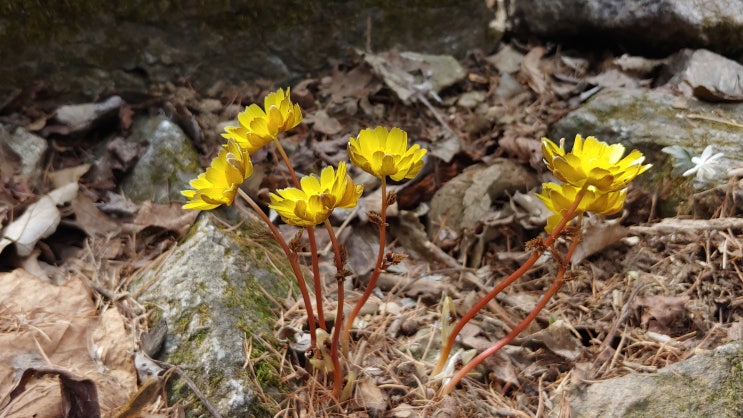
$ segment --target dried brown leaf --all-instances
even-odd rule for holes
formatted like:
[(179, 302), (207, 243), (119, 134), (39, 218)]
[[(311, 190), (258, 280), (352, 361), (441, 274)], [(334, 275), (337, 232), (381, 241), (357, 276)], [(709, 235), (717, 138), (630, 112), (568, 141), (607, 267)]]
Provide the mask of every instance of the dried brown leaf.
[(547, 81), (547, 77), (540, 68), (540, 62), (547, 49), (543, 47), (535, 47), (526, 54), (521, 62), (521, 75), (525, 78), (527, 83), (532, 90), (540, 96), (545, 94), (548, 90), (549, 86)]
[(666, 335), (672, 335), (671, 328), (675, 321), (683, 317), (686, 311), (685, 306), (690, 299), (688, 295), (678, 296), (669, 296), (654, 295), (650, 296), (637, 298), (633, 305), (635, 309), (640, 309), (641, 324), (646, 327), (650, 331)]
[(126, 224), (125, 229), (136, 232), (139, 232), (148, 227), (156, 227), (175, 232), (179, 235), (184, 234), (193, 223), (198, 215), (197, 211), (183, 210), (180, 204), (161, 205), (147, 200), (140, 208), (135, 219), (130, 224)]
[[(49, 375), (58, 377), (62, 401), (61, 409), (63, 412), (62, 417), (67, 418), (97, 418), (101, 416), (96, 387), (95, 383), (88, 379), (82, 379), (63, 369), (53, 368), (43, 368), (31, 367), (24, 369), (20, 379), (8, 397), (10, 404), (25, 391), (28, 384), (39, 378)], [(24, 414), (35, 417), (39, 415), (27, 410), (18, 411), (19, 415), (10, 414), (5, 416), (20, 416)]]
[[(123, 405), (136, 388), (136, 376), (130, 354), (134, 348), (121, 316), (114, 308), (98, 317), (89, 288), (78, 278), (72, 277), (59, 286), (43, 282), (20, 268), (8, 273), (0, 274), (0, 348), (0, 399), (7, 399), (12, 388), (16, 386), (15, 371), (31, 369), (50, 369), (49, 364), (65, 366), (54, 368), (56, 375), (67, 374), (77, 380), (89, 380), (95, 383), (100, 408), (105, 412)], [(63, 397), (54, 387), (58, 386), (57, 379), (42, 378), (27, 382), (24, 391), (5, 407), (12, 417), (12, 411), (22, 411), (23, 416), (30, 416), (38, 412), (39, 416), (61, 416), (47, 413), (63, 406)]]
[(371, 417), (381, 417), (387, 406), (387, 400), (382, 392), (370, 377), (362, 377), (357, 382), (355, 396), (360, 405), (365, 408)]
[(121, 229), (119, 223), (110, 218), (101, 211), (89, 195), (85, 193), (81, 193), (72, 201), (72, 208), (75, 215), (75, 222), (89, 237), (104, 236), (111, 234), (118, 234)]

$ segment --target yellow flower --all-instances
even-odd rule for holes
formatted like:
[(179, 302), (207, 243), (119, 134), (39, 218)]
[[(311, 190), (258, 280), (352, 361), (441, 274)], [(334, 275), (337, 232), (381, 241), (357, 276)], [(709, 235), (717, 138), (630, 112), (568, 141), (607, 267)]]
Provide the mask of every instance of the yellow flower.
[(380, 126), (375, 129), (365, 129), (360, 132), (357, 138), (350, 138), (348, 146), (348, 153), (351, 160), (355, 165), (367, 172), (381, 179), (388, 176), (397, 181), (414, 178), (423, 166), (422, 158), (427, 152), (416, 144), (408, 148), (407, 132), (394, 127), (390, 131)]
[(302, 114), (299, 105), (292, 103), (290, 97), (290, 88), (285, 91), (280, 89), (266, 96), (264, 100), (264, 107), (262, 108), (256, 104), (252, 104), (238, 115), (239, 126), (227, 126), (222, 136), (225, 138), (234, 140), (251, 154), (275, 139), (278, 134), (293, 128), (302, 121)]
[[(579, 192), (579, 188), (567, 183), (560, 185), (553, 183), (543, 183), (542, 192), (536, 195), (545, 203), (546, 208), (553, 213), (547, 220), (546, 232), (551, 233), (554, 228), (560, 221), (574, 203)], [(592, 186), (588, 186), (583, 197), (577, 207), (573, 217), (582, 216), (582, 214), (589, 211), (594, 213), (608, 215), (616, 213), (622, 209), (626, 196), (626, 188), (618, 191), (602, 193)]]
[(180, 193), (188, 198), (189, 202), (183, 205), (183, 209), (206, 210), (211, 210), (223, 204), (230, 205), (234, 200), (238, 187), (253, 173), (253, 166), (247, 151), (239, 146), (235, 141), (229, 140), (221, 149), (208, 168), (195, 179), (191, 180), (190, 185), (196, 190), (185, 190)]
[(347, 172), (345, 163), (341, 161), (336, 172), (331, 166), (323, 169), (319, 178), (312, 175), (303, 177), (300, 181), (301, 189), (291, 187), (278, 190), (270, 195), (271, 203), (269, 207), (275, 210), (286, 223), (301, 227), (314, 226), (324, 222), (336, 207), (345, 208), (355, 207), (363, 191), (363, 186), (354, 184)]
[(564, 139), (560, 141), (560, 147), (547, 138), (542, 138), (542, 149), (546, 165), (558, 179), (579, 188), (585, 185), (595, 186), (598, 192), (604, 193), (617, 191), (626, 187), (635, 177), (649, 169), (651, 165), (641, 165), (645, 158), (639, 150), (632, 150), (626, 157), (622, 158), (625, 148), (620, 144), (609, 145), (591, 136), (587, 137), (584, 141), (580, 134), (576, 136), (573, 148), (569, 154), (564, 151)]

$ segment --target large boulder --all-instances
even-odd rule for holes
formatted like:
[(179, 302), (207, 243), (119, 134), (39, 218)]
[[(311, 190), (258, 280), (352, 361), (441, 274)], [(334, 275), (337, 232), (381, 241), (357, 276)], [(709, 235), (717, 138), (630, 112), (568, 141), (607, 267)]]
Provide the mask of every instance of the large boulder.
[(149, 84), (170, 81), (183, 77), (201, 91), (220, 81), (236, 83), (263, 78), (282, 83), (328, 66), (331, 60), (342, 58), (354, 50), (369, 47), (376, 51), (394, 48), (461, 57), (470, 49), (490, 47), (493, 43), (487, 34), (487, 25), (492, 16), (483, 0), (454, 0), (399, 3), (380, 0), (357, 0), (344, 2), (241, 0), (225, 2), (206, 2), (163, 0), (149, 2), (125, 0), (106, 8), (92, 0), (73, 0), (62, 2), (8, 2), (0, 7), (0, 56), (4, 65), (0, 68), (0, 107), (22, 88), (39, 81), (83, 99), (95, 98), (104, 91), (117, 90), (145, 91)]
[(639, 54), (665, 55), (682, 48), (704, 48), (730, 55), (743, 53), (743, 3), (736, 0), (636, 0), (632, 1), (618, 0), (514, 0), (508, 13), (511, 30), (518, 35), (535, 35), (554, 40), (575, 41), (583, 45), (588, 42), (620, 47), (625, 50)]

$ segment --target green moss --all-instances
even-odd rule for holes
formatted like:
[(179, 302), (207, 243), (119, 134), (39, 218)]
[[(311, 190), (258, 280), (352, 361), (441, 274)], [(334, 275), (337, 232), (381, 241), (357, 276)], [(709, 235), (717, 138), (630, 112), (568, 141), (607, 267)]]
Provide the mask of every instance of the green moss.
[(743, 416), (743, 399), (741, 399), (741, 393), (743, 393), (743, 356), (737, 355), (731, 361), (731, 367), (730, 374), (727, 379), (723, 382), (723, 386), (720, 391), (714, 392), (710, 397), (710, 403), (721, 410), (729, 411), (729, 417), (738, 417)]
[[(634, 404), (632, 410), (626, 416), (630, 418), (663, 418), (675, 416), (715, 417), (726, 418), (741, 417), (743, 412), (741, 398), (741, 394), (743, 390), (743, 358), (738, 355), (727, 361), (731, 361), (731, 372), (720, 388), (713, 390), (709, 388), (709, 380), (702, 376), (695, 377), (687, 376), (682, 377), (672, 374), (657, 375), (654, 379), (656, 386), (670, 389), (664, 393), (665, 400), (661, 403), (656, 403), (649, 400)], [(700, 388), (705, 388), (701, 392)]]

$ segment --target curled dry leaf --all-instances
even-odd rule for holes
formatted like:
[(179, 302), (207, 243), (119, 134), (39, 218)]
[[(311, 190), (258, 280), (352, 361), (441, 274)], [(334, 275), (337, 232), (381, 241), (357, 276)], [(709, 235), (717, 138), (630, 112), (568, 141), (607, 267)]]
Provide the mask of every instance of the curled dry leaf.
[(0, 252), (10, 244), (15, 244), (19, 256), (26, 256), (30, 254), (37, 242), (41, 239), (49, 236), (55, 232), (61, 220), (61, 215), (57, 207), (72, 200), (77, 194), (78, 188), (78, 183), (70, 183), (43, 196), (36, 202), (28, 207), (24, 213), (5, 228), (0, 244)]
[(498, 145), (504, 150), (506, 154), (513, 157), (518, 161), (522, 163), (528, 163), (534, 168), (540, 167), (542, 163), (541, 141), (537, 140), (537, 139), (511, 135), (506, 135), (501, 139), (499, 140)]
[(312, 122), (316, 131), (326, 135), (334, 135), (339, 133), (344, 128), (337, 119), (328, 115), (325, 110), (320, 110), (311, 115), (309, 115), (305, 118), (307, 123)]
[(304, 353), (310, 348), (310, 334), (298, 328), (290, 326), (282, 326), (277, 332), (277, 340), (282, 343), (288, 344), (291, 349), (299, 353)]
[(81, 131), (89, 129), (95, 123), (100, 119), (118, 112), (118, 110), (124, 103), (123, 99), (118, 96), (112, 96), (102, 102), (60, 106), (57, 110), (56, 115), (57, 121), (67, 128), (68, 133)]
[(386, 409), (387, 407), (387, 401), (385, 396), (370, 377), (363, 377), (357, 380), (355, 398), (367, 411), (371, 417), (381, 417)]
[(527, 83), (532, 90), (540, 96), (545, 94), (549, 88), (547, 81), (547, 77), (540, 68), (540, 60), (547, 50), (543, 47), (535, 47), (526, 54), (521, 62), (521, 75), (526, 79)]
[(595, 254), (627, 237), (628, 233), (628, 229), (621, 225), (618, 220), (603, 220), (596, 217), (591, 217), (585, 224), (584, 230), (581, 242), (574, 252), (572, 262), (576, 265), (590, 255)]
[[(101, 416), (96, 386), (92, 380), (81, 378), (63, 369), (50, 367), (30, 367), (23, 370), (20, 379), (8, 397), (8, 402), (12, 403), (25, 392), (28, 384), (39, 380), (46, 376), (54, 376), (58, 378), (62, 401), (61, 405), (47, 404), (48, 399), (38, 400), (46, 405), (53, 411), (58, 411), (63, 418), (97, 418)], [(32, 417), (48, 416), (49, 410), (41, 412), (45, 415), (24, 410), (18, 410), (16, 415), (12, 413), (8, 416), (20, 416), (27, 413)], [(38, 402), (35, 407), (40, 408)]]
[(559, 356), (571, 361), (576, 361), (579, 357), (582, 351), (582, 345), (578, 338), (573, 334), (572, 329), (564, 320), (557, 320), (548, 327), (527, 336), (523, 345), (542, 345)]
[(669, 296), (654, 295), (650, 296), (637, 298), (633, 305), (635, 309), (640, 311), (641, 324), (651, 331), (662, 334), (669, 335), (673, 335), (672, 329), (675, 322), (684, 317), (686, 310), (685, 305), (689, 300), (689, 296), (685, 295), (681, 296)]

